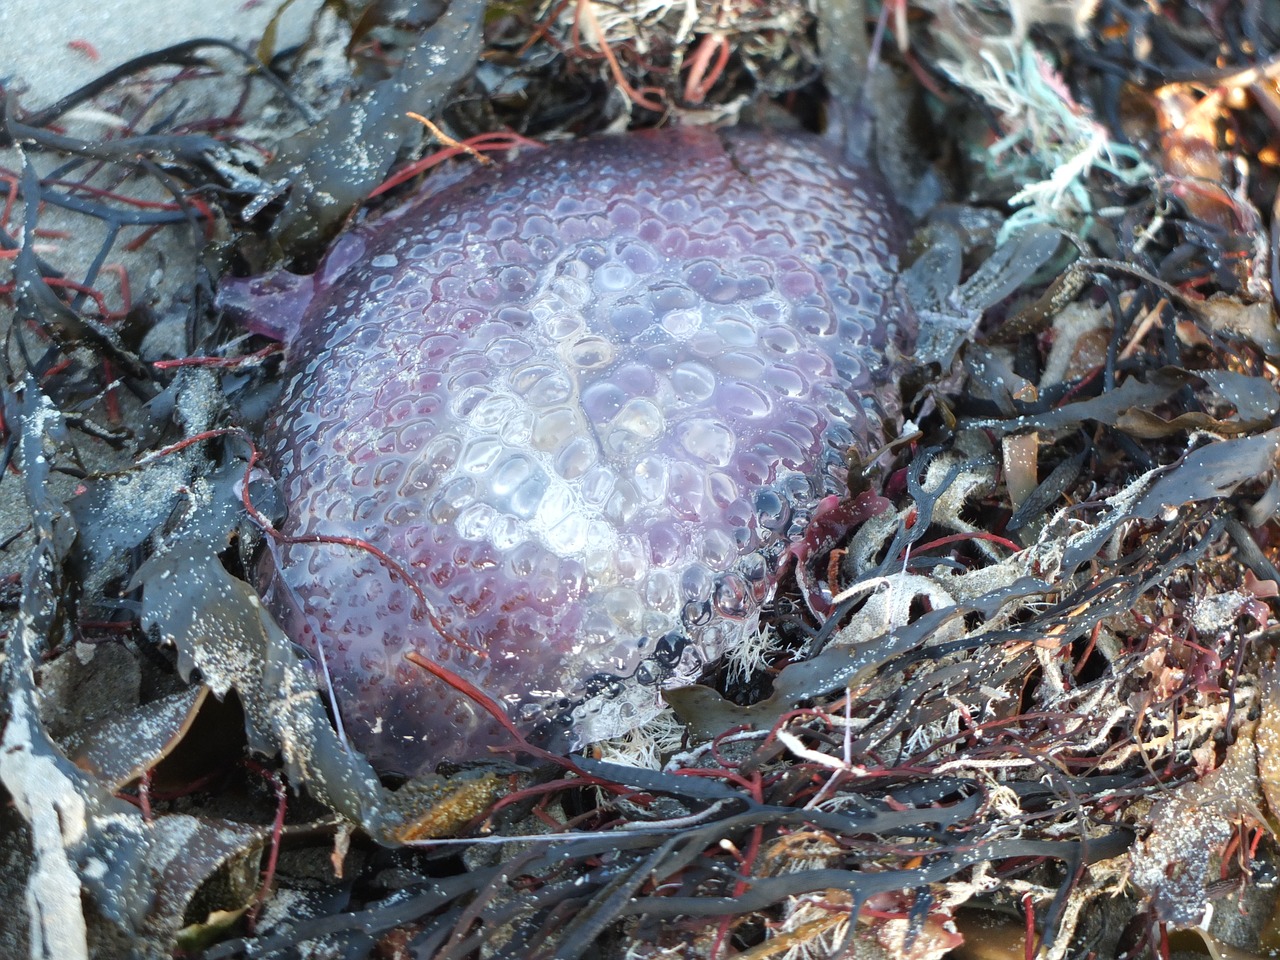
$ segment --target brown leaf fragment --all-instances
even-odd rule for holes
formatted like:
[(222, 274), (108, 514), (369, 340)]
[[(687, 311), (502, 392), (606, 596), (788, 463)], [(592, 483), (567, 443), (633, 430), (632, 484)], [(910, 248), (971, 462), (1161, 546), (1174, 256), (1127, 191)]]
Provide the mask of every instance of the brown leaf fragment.
[(1213, 395), (1236, 409), (1232, 415), (1222, 418), (1199, 412), (1188, 412), (1167, 420), (1155, 414), (1147, 407), (1133, 406), (1120, 413), (1113, 422), (1116, 427), (1133, 436), (1143, 439), (1163, 437), (1182, 432), (1202, 430), (1226, 436), (1236, 436), (1266, 428), (1280, 407), (1280, 395), (1273, 384), (1263, 377), (1246, 375), (1227, 370), (1197, 370), (1194, 375), (1204, 381)]
[(1166, 420), (1146, 410), (1139, 408), (1130, 408), (1116, 417), (1115, 426), (1129, 435), (1142, 439), (1153, 439), (1196, 430), (1201, 430), (1227, 436), (1235, 436), (1247, 433), (1257, 424), (1220, 420), (1200, 412), (1184, 413), (1170, 420)]
[(168, 755), (187, 732), (209, 692), (205, 685), (197, 685), (167, 697), (148, 703), (64, 737), (63, 746), (74, 763), (115, 789), (135, 779)]
[(389, 831), (390, 838), (398, 842), (408, 842), (456, 835), (465, 825), (486, 811), (498, 798), (502, 781), (497, 776), (483, 775), (472, 779), (444, 781), (437, 784), (412, 781), (392, 795), (395, 807), (405, 815), (405, 821)]
[(1221, 334), (1232, 334), (1247, 339), (1263, 350), (1270, 357), (1280, 356), (1280, 328), (1278, 328), (1275, 305), (1270, 300), (1246, 303), (1234, 298), (1223, 296), (1216, 296), (1195, 305), (1195, 313), (1201, 325), (1211, 332)]
[(1039, 447), (1040, 441), (1038, 433), (1034, 431), (1026, 434), (1011, 435), (1003, 438), (1003, 462), (1005, 467), (1007, 486), (1012, 506), (1017, 511), (1038, 486)]
[(1186, 84), (1171, 84), (1156, 90), (1154, 102), (1158, 115), (1165, 167), (1174, 179), (1176, 195), (1186, 204), (1196, 218), (1229, 229), (1234, 226), (1228, 218), (1230, 209), (1221, 201), (1222, 187), (1215, 186), (1225, 181), (1227, 161), (1218, 148), (1217, 126), (1222, 119), (1222, 106), (1219, 96), (1199, 97)]

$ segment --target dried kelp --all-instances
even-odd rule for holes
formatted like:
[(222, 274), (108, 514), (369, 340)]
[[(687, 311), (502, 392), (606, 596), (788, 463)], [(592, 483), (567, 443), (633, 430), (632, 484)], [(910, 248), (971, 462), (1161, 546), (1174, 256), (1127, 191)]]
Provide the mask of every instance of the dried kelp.
[[(25, 577), (16, 630), (9, 639), (3, 677), (8, 711), (0, 778), (32, 831), (33, 860), (25, 894), (32, 957), (85, 957), (90, 944), (98, 955), (119, 955), (124, 949), (144, 954), (172, 941), (186, 908), (200, 886), (225, 865), (261, 848), (267, 835), (261, 827), (175, 813), (155, 822), (143, 823), (134, 808), (111, 794), (119, 780), (100, 779), (75, 768), (43, 728), (33, 670), (51, 643), (67, 629), (67, 592), (62, 573), (63, 559), (73, 536), (65, 509), (49, 490), (48, 477), (68, 439), (60, 415), (31, 379), (25, 383), (20, 464), (37, 532)], [(81, 911), (81, 890), (97, 910), (87, 918)]]

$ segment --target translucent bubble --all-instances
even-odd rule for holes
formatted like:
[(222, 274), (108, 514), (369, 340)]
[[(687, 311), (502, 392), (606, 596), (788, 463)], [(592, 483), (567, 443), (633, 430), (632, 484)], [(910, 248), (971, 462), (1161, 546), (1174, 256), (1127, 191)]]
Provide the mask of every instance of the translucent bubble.
[(487, 345), (485, 352), (490, 361), (499, 366), (511, 366), (526, 360), (533, 354), (533, 348), (527, 341), (521, 338), (512, 336), (497, 337)]
[(405, 471), (406, 465), (404, 460), (396, 457), (388, 457), (381, 460), (376, 467), (373, 474), (373, 485), (383, 487), (392, 487), (396, 485)]
[(452, 523), (460, 510), (473, 501), (475, 488), (473, 481), (464, 477), (459, 477), (443, 486), (431, 506), (430, 515), (433, 521), (440, 524)]
[(654, 273), (660, 268), (661, 264), (656, 252), (646, 244), (629, 240), (619, 245), (618, 250), (618, 257), (635, 273), (643, 276)]
[(760, 388), (741, 382), (730, 381), (721, 384), (716, 392), (716, 408), (725, 413), (742, 418), (755, 419), (767, 416), (772, 412), (773, 406), (768, 394)]
[(753, 346), (757, 341), (757, 332), (754, 324), (737, 316), (729, 315), (722, 315), (714, 322), (714, 330), (726, 345), (736, 349)]
[(653, 323), (655, 318), (651, 310), (644, 304), (638, 301), (630, 301), (617, 304), (610, 312), (609, 317), (610, 323), (621, 339), (629, 339), (637, 337), (646, 331)]
[(705, 533), (701, 547), (700, 554), (703, 561), (708, 567), (715, 569), (723, 569), (728, 567), (736, 557), (736, 548), (731, 538), (724, 531), (714, 528), (709, 528)]
[(576, 258), (594, 270), (598, 269), (608, 263), (611, 255), (602, 244), (588, 242), (578, 245), (576, 252)]
[(646, 551), (640, 537), (633, 535), (625, 535), (616, 538), (613, 559), (613, 565), (619, 578), (623, 581), (639, 582), (643, 579), (648, 568)]
[(762, 379), (763, 384), (768, 388), (783, 396), (796, 398), (804, 396), (808, 389), (808, 382), (798, 369), (790, 365), (778, 363), (767, 367)]
[(584, 370), (596, 369), (607, 365), (612, 362), (615, 356), (615, 345), (602, 337), (594, 336), (587, 336), (576, 341), (567, 349), (566, 356), (569, 362)]
[(498, 550), (505, 551), (512, 549), (524, 539), (524, 528), (516, 518), (498, 515), (493, 521), (488, 532), (488, 539)]
[(695, 308), (686, 310), (674, 310), (662, 316), (660, 324), (669, 335), (678, 340), (685, 340), (701, 328), (702, 319), (701, 312)]
[(795, 323), (805, 332), (818, 336), (827, 336), (836, 332), (836, 318), (829, 310), (815, 306), (802, 306), (795, 311)]
[[(684, 536), (678, 523), (673, 520), (660, 520), (651, 524), (646, 532), (649, 545), (649, 554), (652, 564), (657, 567), (672, 567), (681, 559), (684, 548)], [(652, 576), (657, 576), (656, 571)]]
[(672, 615), (678, 612), (680, 600), (677, 580), (670, 571), (662, 569), (652, 569), (644, 580), (643, 593), (645, 602), (654, 609)]
[(705, 501), (705, 481), (701, 468), (685, 462), (675, 461), (670, 465), (669, 472), (668, 503), (674, 513), (681, 518), (691, 520), (702, 519)]
[(636, 362), (622, 364), (611, 376), (612, 381), (631, 396), (652, 396), (655, 390), (657, 379), (654, 369), (649, 364)]
[(590, 286), (582, 279), (570, 276), (559, 276), (553, 280), (549, 286), (550, 291), (567, 305), (573, 307), (581, 307), (590, 302), (592, 296)]
[(566, 480), (575, 480), (581, 477), (596, 461), (598, 457), (596, 444), (592, 438), (584, 434), (570, 439), (556, 455), (555, 466), (558, 473)]
[(680, 592), (686, 602), (698, 602), (706, 600), (710, 597), (714, 586), (714, 578), (711, 571), (699, 563), (694, 563), (686, 567), (680, 576)]
[(678, 426), (677, 432), (682, 445), (688, 453), (706, 462), (716, 466), (727, 466), (734, 451), (735, 438), (732, 430), (722, 422), (706, 418), (698, 418), (685, 421)]
[(655, 315), (663, 315), (670, 312), (697, 310), (701, 305), (701, 298), (685, 284), (675, 281), (656, 283), (648, 293), (649, 302)]
[(407, 527), (418, 522), (422, 516), (422, 510), (420, 504), (413, 500), (398, 500), (390, 504), (384, 515), (385, 523), (392, 527)]
[(508, 266), (500, 271), (498, 275), (498, 283), (507, 292), (518, 296), (529, 292), (536, 286), (536, 276), (526, 268), (518, 266)]
[(596, 465), (587, 471), (583, 476), (579, 484), (580, 493), (586, 503), (597, 506), (603, 505), (614, 492), (616, 480), (614, 472), (608, 467), (601, 465)]
[(516, 517), (523, 519), (530, 519), (536, 514), (544, 494), (549, 484), (549, 478), (539, 469), (538, 471), (518, 485), (512, 492), (505, 505), (508, 510)]
[(588, 527), (587, 519), (576, 506), (569, 490), (557, 485), (550, 488), (543, 497), (535, 517), (535, 523), (544, 530), (547, 543), (552, 550), (562, 554), (577, 553), (585, 547)]
[(755, 497), (755, 508), (758, 520), (763, 527), (771, 531), (779, 531), (785, 528), (790, 521), (791, 511), (790, 504), (777, 491), (770, 489), (761, 489)]
[(481, 503), (473, 503), (458, 514), (455, 522), (455, 526), (459, 536), (469, 540), (479, 540), (485, 537), (496, 514), (495, 510), (487, 504)]
[(601, 382), (593, 385), (582, 391), (581, 398), (582, 407), (590, 420), (594, 423), (607, 422), (613, 419), (622, 408), (627, 399), (627, 395), (623, 389), (611, 382)]
[(639, 512), (641, 505), (641, 500), (632, 484), (625, 480), (619, 480), (615, 485), (613, 493), (605, 504), (604, 512), (606, 517), (619, 526), (629, 525)]
[(460, 468), (469, 472), (478, 473), (486, 472), (492, 467), (504, 450), (504, 445), (495, 438), (485, 436), (472, 441), (465, 446), (458, 462)]
[(716, 582), (712, 599), (713, 605), (717, 613), (723, 616), (735, 619), (744, 619), (756, 608), (745, 580), (739, 575), (731, 573), (719, 578)]
[(511, 383), (513, 389), (535, 406), (545, 406), (557, 403), (562, 403), (572, 395), (572, 385), (562, 371), (548, 363), (534, 363), (521, 368), (512, 376)]
[(635, 284), (636, 278), (635, 273), (624, 263), (614, 261), (604, 265), (594, 273), (593, 286), (598, 293), (605, 294), (620, 292), (628, 290)]
[(539, 450), (554, 452), (560, 449), (572, 439), (586, 432), (586, 426), (579, 411), (575, 408), (567, 407), (557, 407), (546, 411), (537, 418), (531, 438), (534, 446)]
[(524, 446), (528, 444), (531, 436), (535, 420), (533, 412), (526, 407), (517, 407), (512, 412), (508, 419), (499, 426), (498, 434), (504, 443), (511, 447)]
[(584, 564), (587, 575), (596, 584), (615, 581), (612, 552), (609, 545), (604, 543), (596, 544), (590, 544), (589, 538), (585, 548), (584, 559)]
[(739, 351), (734, 351), (717, 356), (714, 360), (714, 364), (717, 371), (722, 377), (753, 382), (758, 382), (762, 379), (767, 367), (763, 359), (756, 354)]
[(721, 266), (716, 260), (703, 258), (695, 260), (686, 265), (683, 271), (684, 280), (692, 290), (697, 292), (703, 299), (708, 298), (708, 293), (720, 282), (726, 278)]
[(723, 472), (716, 471), (709, 474), (707, 478), (707, 488), (714, 502), (721, 507), (727, 507), (738, 498), (738, 486), (733, 477)]
[(667, 483), (667, 471), (664, 459), (657, 456), (649, 456), (637, 462), (633, 472), (633, 483), (640, 497), (649, 504), (661, 501), (665, 494)]
[(716, 384), (715, 377), (710, 368), (700, 363), (688, 361), (678, 365), (672, 372), (672, 385), (678, 397), (688, 403), (697, 404), (709, 399), (713, 394)]
[(642, 439), (650, 440), (660, 436), (665, 427), (665, 419), (659, 407), (653, 402), (644, 398), (637, 398), (630, 401), (620, 409), (612, 424), (615, 429), (626, 431)]
[(633, 588), (620, 587), (609, 591), (602, 597), (602, 607), (610, 618), (622, 631), (634, 634), (641, 631), (644, 607), (641, 598)]
[(472, 387), (468, 387), (457, 392), (453, 396), (449, 407), (456, 418), (466, 419), (483, 401), (489, 397), (491, 392), (489, 388), (477, 385)]
[(483, 400), (473, 411), (468, 422), (473, 429), (480, 431), (497, 431), (505, 424), (509, 422), (516, 410), (516, 401), (511, 397), (503, 395), (494, 395)]

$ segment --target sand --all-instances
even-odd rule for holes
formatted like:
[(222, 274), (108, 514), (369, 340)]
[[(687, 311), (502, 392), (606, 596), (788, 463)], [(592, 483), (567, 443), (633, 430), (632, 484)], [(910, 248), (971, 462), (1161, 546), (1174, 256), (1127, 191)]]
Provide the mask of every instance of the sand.
[[(9, 0), (0, 0), (0, 80), (28, 87), (24, 102), (31, 107), (42, 105), (69, 92), (131, 58), (196, 37), (215, 37), (240, 43), (256, 43), (281, 3), (260, 0)], [(320, 0), (296, 0), (282, 16), (278, 36), (280, 47), (300, 43)]]

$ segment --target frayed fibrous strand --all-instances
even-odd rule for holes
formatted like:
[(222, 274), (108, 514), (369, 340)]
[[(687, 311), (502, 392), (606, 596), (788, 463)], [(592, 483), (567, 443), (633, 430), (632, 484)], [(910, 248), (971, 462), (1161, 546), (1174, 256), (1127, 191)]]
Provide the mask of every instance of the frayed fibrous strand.
[(1003, 224), (1003, 237), (1030, 223), (1048, 223), (1073, 228), (1081, 217), (1095, 212), (1086, 178), (1099, 169), (1126, 186), (1148, 182), (1154, 173), (1135, 149), (1115, 142), (1103, 126), (1072, 100), (1061, 78), (1042, 53), (1028, 42), (1018, 44), (1004, 38), (986, 38), (975, 52), (959, 59), (939, 61), (939, 66), (960, 86), (977, 96), (999, 114), (1006, 134), (985, 153), (993, 171), (1008, 176), (1012, 162), (1019, 161), (1027, 168), (1019, 179), (1027, 183), (1007, 201), (1011, 207), (1022, 207)]

